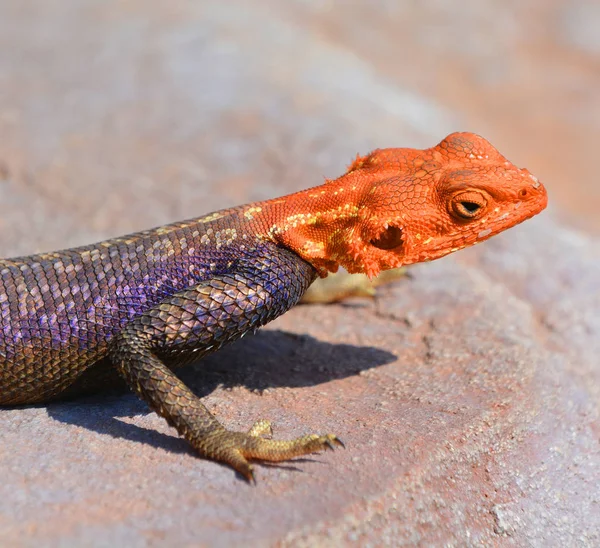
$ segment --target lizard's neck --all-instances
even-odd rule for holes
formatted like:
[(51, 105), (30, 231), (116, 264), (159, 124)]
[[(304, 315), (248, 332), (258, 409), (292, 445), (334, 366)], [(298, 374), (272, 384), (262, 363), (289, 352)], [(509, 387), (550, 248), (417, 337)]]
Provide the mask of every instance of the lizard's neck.
[(299, 255), (317, 269), (321, 277), (325, 277), (328, 273), (337, 271), (342, 253), (342, 243), (348, 246), (352, 237), (352, 228), (356, 223), (360, 206), (357, 178), (347, 175), (335, 180), (329, 181), (322, 185), (298, 192), (285, 197), (249, 205), (242, 213), (246, 218), (256, 216), (264, 226), (262, 236), (286, 247)]

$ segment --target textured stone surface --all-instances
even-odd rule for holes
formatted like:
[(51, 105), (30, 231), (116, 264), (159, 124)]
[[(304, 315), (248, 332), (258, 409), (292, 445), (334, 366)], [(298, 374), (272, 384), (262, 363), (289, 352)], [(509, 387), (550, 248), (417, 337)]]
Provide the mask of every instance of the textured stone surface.
[[(260, 332), (181, 373), (227, 425), (246, 429), (258, 416), (274, 419), (278, 437), (293, 437), (312, 430), (337, 432), (348, 449), (280, 466), (260, 466), (257, 487), (248, 486), (225, 467), (199, 460), (164, 422), (131, 395), (114, 395), (26, 409), (0, 410), (0, 545), (197, 545), (462, 544), (597, 546), (600, 542), (600, 245), (598, 241), (600, 194), (596, 163), (600, 106), (596, 2), (575, 1), (478, 2), (458, 13), (452, 3), (342, 2), (111, 2), (47, 0), (3, 2), (0, 8), (0, 254), (7, 256), (88, 242), (246, 201), (276, 196), (337, 175), (356, 153), (380, 146), (428, 146), (454, 129), (480, 131), (512, 160), (531, 169), (548, 186), (554, 210), (483, 245), (437, 262), (412, 268), (407, 278), (381, 290), (377, 300), (296, 308)], [(558, 216), (588, 231), (566, 228)]]

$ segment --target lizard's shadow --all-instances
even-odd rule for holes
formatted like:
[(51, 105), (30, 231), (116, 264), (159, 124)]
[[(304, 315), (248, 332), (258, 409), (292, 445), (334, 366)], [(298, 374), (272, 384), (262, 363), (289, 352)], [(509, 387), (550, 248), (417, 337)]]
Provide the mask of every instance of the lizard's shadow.
[[(276, 330), (262, 330), (257, 334), (231, 344), (198, 362), (177, 371), (178, 376), (200, 397), (206, 396), (219, 386), (226, 387), (243, 386), (250, 390), (263, 390), (269, 388), (310, 386), (354, 375), (364, 370), (389, 363), (396, 359), (393, 354), (376, 348), (323, 342), (306, 335), (298, 335)], [(74, 401), (49, 404), (47, 408), (49, 416), (61, 422), (77, 425), (103, 434), (164, 448), (176, 452), (192, 452), (187, 443), (180, 438), (122, 421), (117, 418), (150, 413), (148, 406), (124, 387), (122, 391), (80, 398)]]

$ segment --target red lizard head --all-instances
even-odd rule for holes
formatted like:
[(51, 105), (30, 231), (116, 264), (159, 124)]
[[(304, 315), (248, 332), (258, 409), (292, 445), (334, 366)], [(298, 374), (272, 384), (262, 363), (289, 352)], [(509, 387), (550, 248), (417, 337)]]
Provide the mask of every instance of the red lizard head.
[(372, 277), (384, 270), (418, 262), (432, 260), (484, 240), (537, 214), (547, 206), (547, 195), (544, 186), (525, 169), (518, 168), (508, 161), (486, 139), (470, 133), (453, 133), (433, 148), (424, 150), (406, 149), (382, 149), (355, 160), (344, 175), (323, 185), (287, 197), (284, 217), (274, 224), (271, 234), (274, 238), (299, 254), (319, 270), (322, 276), (342, 266), (352, 273), (363, 272)]

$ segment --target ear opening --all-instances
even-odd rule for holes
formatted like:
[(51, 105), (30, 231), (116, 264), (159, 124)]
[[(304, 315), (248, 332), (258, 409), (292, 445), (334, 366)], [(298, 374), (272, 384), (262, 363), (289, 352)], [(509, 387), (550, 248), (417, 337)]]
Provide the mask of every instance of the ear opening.
[(389, 250), (397, 248), (403, 245), (403, 232), (401, 228), (389, 224), (377, 237), (370, 240), (371, 245), (382, 250)]

